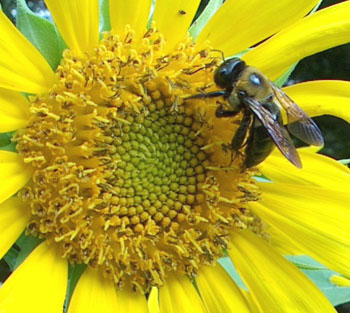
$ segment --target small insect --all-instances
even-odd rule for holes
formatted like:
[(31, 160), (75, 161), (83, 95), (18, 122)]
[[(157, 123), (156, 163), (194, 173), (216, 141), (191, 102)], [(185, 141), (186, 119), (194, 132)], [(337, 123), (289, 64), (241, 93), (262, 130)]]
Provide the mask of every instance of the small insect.
[(182, 10), (180, 10), (178, 11), (180, 15), (186, 15), (186, 11)]
[[(216, 113), (217, 118), (232, 117), (243, 111), (243, 118), (231, 142), (227, 147), (235, 153), (239, 153), (241, 149), (245, 148), (244, 164), (245, 168), (253, 167), (264, 161), (276, 146), (287, 159), (298, 168), (302, 167), (301, 160), (289, 134), (290, 133), (304, 142), (311, 145), (322, 146), (324, 143), (321, 131), (315, 123), (294, 101), (257, 69), (248, 65), (242, 60), (238, 58), (232, 58), (223, 62), (215, 71), (214, 80), (216, 84), (221, 90), (191, 96), (186, 99), (192, 99), (222, 97), (228, 102), (230, 109), (225, 111), (223, 104), (219, 104)], [(288, 119), (286, 128), (283, 124), (281, 112), (281, 108), (285, 109)]]

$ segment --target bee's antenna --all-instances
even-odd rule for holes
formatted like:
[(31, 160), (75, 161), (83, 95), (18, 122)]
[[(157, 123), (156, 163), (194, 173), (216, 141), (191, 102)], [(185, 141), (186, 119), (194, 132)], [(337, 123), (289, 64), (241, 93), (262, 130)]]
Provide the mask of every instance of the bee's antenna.
[(222, 61), (226, 61), (225, 60), (224, 52), (218, 49), (211, 49), (211, 51), (215, 52), (219, 52), (221, 54), (222, 60)]

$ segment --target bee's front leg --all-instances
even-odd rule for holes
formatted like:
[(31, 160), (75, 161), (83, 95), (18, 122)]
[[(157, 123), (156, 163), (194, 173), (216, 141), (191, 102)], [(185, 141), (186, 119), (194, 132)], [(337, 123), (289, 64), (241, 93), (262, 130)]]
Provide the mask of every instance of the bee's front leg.
[(228, 117), (232, 117), (238, 114), (241, 110), (241, 108), (238, 108), (234, 110), (226, 110), (224, 109), (224, 105), (222, 103), (218, 102), (218, 106), (216, 110), (215, 114), (217, 118)]

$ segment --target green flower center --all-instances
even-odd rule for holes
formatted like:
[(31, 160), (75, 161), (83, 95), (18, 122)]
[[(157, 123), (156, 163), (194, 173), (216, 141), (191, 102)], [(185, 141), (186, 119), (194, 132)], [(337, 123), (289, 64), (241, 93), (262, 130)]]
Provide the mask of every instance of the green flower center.
[(257, 196), (257, 190), (252, 182), (250, 173), (241, 173), (239, 167), (221, 161), (231, 159), (222, 149), (216, 129), (222, 124), (213, 123), (215, 105), (199, 108), (183, 98), (213, 85), (212, 74), (219, 60), (204, 51), (197, 51), (190, 40), (186, 40), (173, 52), (164, 55), (162, 36), (152, 28), (141, 41), (134, 42), (131, 31), (123, 40), (108, 32), (94, 53), (78, 60), (70, 51), (65, 51), (63, 61), (57, 70), (56, 82), (48, 96), (32, 100), (30, 111), (32, 115), (28, 128), (16, 132), (17, 150), (34, 169), (33, 179), (19, 193), (20, 197), (29, 204), (32, 216), (27, 228), (28, 233), (45, 238), (48, 242), (57, 246), (62, 256), (74, 263), (84, 263), (98, 268), (118, 285), (146, 292), (153, 286), (161, 286), (170, 271), (195, 276), (201, 264), (210, 264), (223, 255), (223, 250), (227, 245), (230, 232), (236, 228), (247, 227), (253, 220), (247, 209), (247, 202)]

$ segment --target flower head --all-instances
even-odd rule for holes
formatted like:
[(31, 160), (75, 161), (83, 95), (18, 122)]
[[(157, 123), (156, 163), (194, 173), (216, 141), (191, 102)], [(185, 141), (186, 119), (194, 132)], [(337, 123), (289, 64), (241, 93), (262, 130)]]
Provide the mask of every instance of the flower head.
[[(74, 268), (78, 264), (88, 265), (74, 290), (67, 312), (85, 311), (146, 310), (146, 297), (151, 311), (158, 310), (158, 288), (160, 310), (189, 311), (193, 306), (199, 311), (231, 311), (235, 306), (248, 313), (255, 306), (264, 311), (271, 305), (288, 313), (295, 304), (305, 311), (331, 308), (327, 301), (312, 284), (277, 252), (284, 247), (297, 247), (341, 272), (346, 270), (350, 247), (344, 240), (349, 231), (330, 233), (342, 223), (348, 195), (342, 192), (332, 226), (311, 229), (311, 220), (302, 218), (302, 209), (293, 214), (285, 200), (300, 192), (299, 185), (308, 191), (305, 199), (292, 205), (315, 203), (319, 198), (308, 197), (321, 188), (311, 177), (305, 187), (303, 174), (296, 173), (284, 181), (282, 172), (274, 175), (275, 164), (281, 161), (281, 169), (288, 168), (277, 155), (275, 162), (265, 161), (260, 168), (245, 169), (244, 153), (234, 156), (224, 147), (230, 142), (242, 119), (241, 115), (226, 119), (216, 118), (217, 100), (196, 101), (187, 97), (216, 89), (212, 76), (222, 60), (216, 48), (229, 55), (239, 52), (276, 33), (271, 39), (242, 56), (250, 64), (261, 67), (271, 80), (278, 78), (296, 59), (291, 56), (275, 63), (263, 58), (288, 48), (292, 37), (300, 58), (325, 48), (346, 42), (350, 27), (345, 13), (350, 11), (349, 2), (302, 19), (315, 5), (317, 1), (299, 2), (287, 11), (288, 0), (276, 5), (264, 2), (261, 14), (254, 18), (263, 25), (263, 31), (249, 25), (245, 34), (223, 40), (224, 31), (218, 30), (219, 20), (248, 23), (246, 10), (258, 2), (227, 1), (201, 33), (196, 41), (186, 34), (198, 5), (195, 1), (187, 4), (177, 3), (172, 7), (165, 1), (156, 2), (152, 25), (146, 29), (151, 2), (138, 1), (128, 4), (121, 1), (109, 1), (110, 29), (99, 38), (98, 1), (60, 1), (46, 0), (47, 5), (68, 48), (63, 53), (59, 66), (53, 72), (45, 60), (1, 14), (0, 26), (9, 33), (0, 49), (5, 56), (7, 75), (0, 75), (1, 94), (6, 109), (0, 114), (4, 122), (1, 131), (16, 131), (12, 139), (16, 144), (16, 152), (0, 151), (0, 157), (6, 168), (3, 174), (0, 211), (9, 212), (2, 220), (15, 226), (6, 235), (1, 251), (5, 253), (25, 227), (26, 234), (45, 239), (12, 275), (0, 290), (0, 307), (15, 312), (22, 304), (6, 302), (18, 279), (29, 279), (34, 262), (40, 263), (49, 274), (49, 265), (54, 267), (49, 277), (39, 274), (38, 286), (48, 284), (57, 288), (57, 293), (48, 296), (50, 311), (60, 312), (65, 295), (67, 260)], [(227, 253), (231, 257), (251, 294), (250, 301), (216, 262)], [(325, 246), (324, 236), (338, 256), (331, 262), (315, 249), (314, 243)], [(326, 35), (331, 32), (336, 33), (329, 42), (321, 44), (317, 41), (308, 48), (303, 47), (306, 40)], [(253, 176), (259, 173), (266, 174), (274, 183), (257, 183)], [(269, 281), (273, 269), (282, 280), (272, 280), (268, 289), (258, 281)], [(318, 225), (324, 226), (324, 207), (320, 206), (310, 216), (322, 215)], [(19, 63), (10, 61), (11, 52), (4, 46), (9, 46), (21, 57)], [(313, 154), (309, 158), (325, 162), (331, 172), (337, 166)], [(339, 168), (340, 181), (346, 181), (348, 173), (345, 168)], [(269, 10), (271, 14), (283, 12), (276, 21), (268, 22)], [(304, 36), (294, 36), (303, 26), (311, 31)], [(301, 284), (316, 297), (309, 300), (305, 290), (297, 290)], [(283, 292), (282, 284), (291, 283), (293, 292)], [(215, 294), (216, 287), (227, 292), (226, 298)], [(24, 47), (30, 51), (26, 59), (21, 51)], [(286, 192), (281, 196), (274, 195), (280, 188)], [(34, 310), (38, 311), (38, 302), (32, 300)], [(315, 105), (310, 107), (310, 116), (316, 111)], [(196, 280), (198, 291), (194, 287), (191, 280)], [(25, 97), (18, 92), (33, 94)], [(42, 302), (39, 307), (47, 311)], [(98, 301), (92, 305), (92, 297)]]

